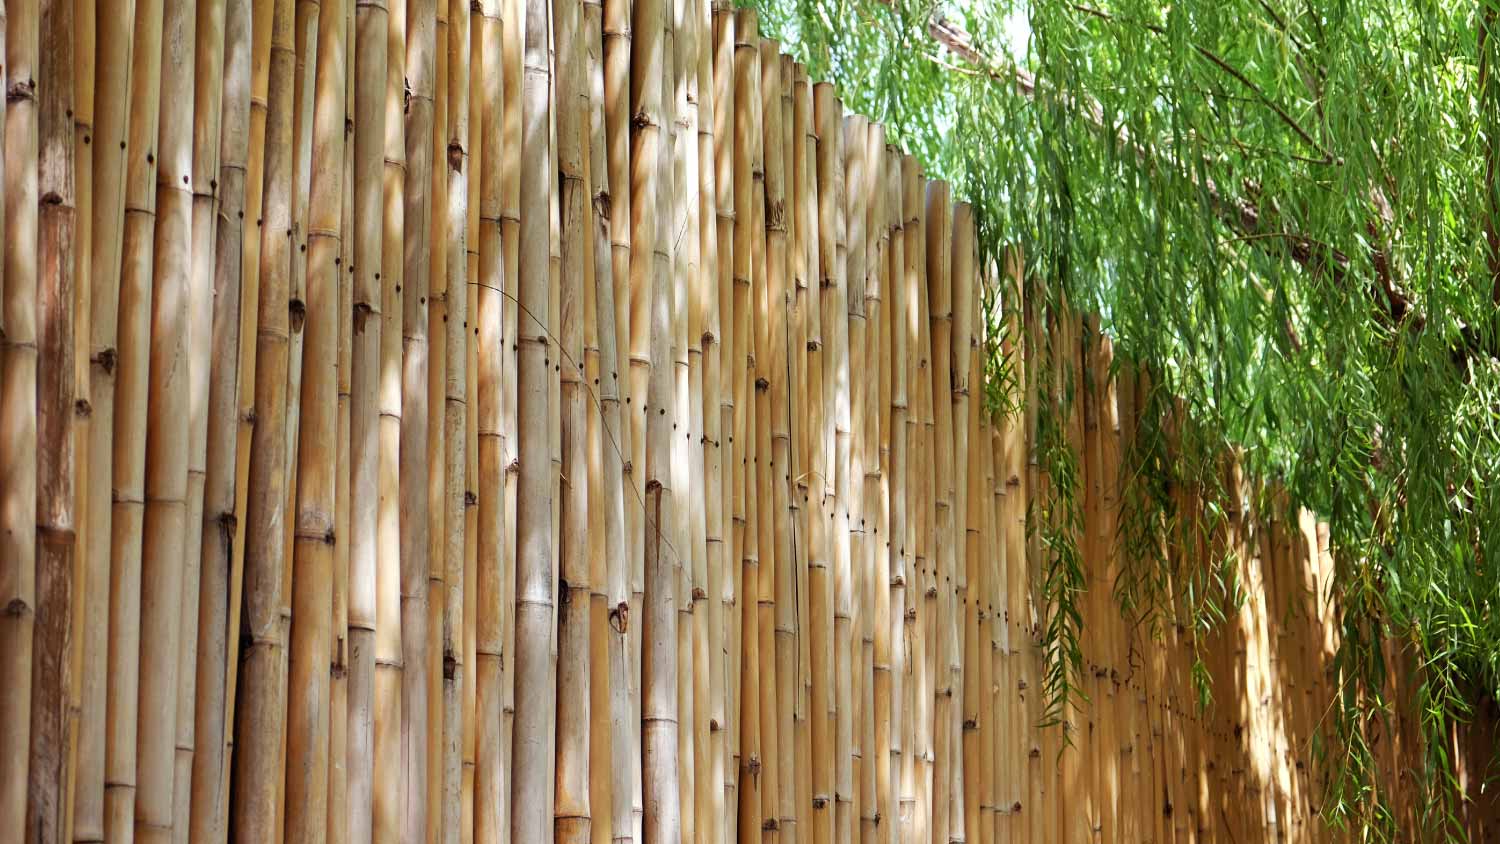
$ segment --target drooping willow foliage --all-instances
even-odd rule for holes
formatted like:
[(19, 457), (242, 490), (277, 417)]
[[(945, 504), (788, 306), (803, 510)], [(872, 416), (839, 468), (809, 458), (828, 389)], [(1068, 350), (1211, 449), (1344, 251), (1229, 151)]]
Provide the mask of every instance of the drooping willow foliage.
[[(1341, 608), (1338, 705), (1327, 717), (1326, 761), (1336, 776), (1325, 809), (1380, 836), (1389, 818), (1360, 725), (1391, 715), (1383, 641), (1397, 641), (1419, 677), (1412, 705), (1425, 728), (1430, 810), (1440, 827), (1455, 786), (1443, 736), (1482, 699), (1500, 692), (1500, 484), (1500, 78), (1500, 0), (1344, 0), (1332, 3), (1278, 0), (968, 0), (936, 6), (925, 0), (758, 0), (766, 26), (820, 76), (836, 81), (847, 105), (888, 124), (893, 136), (976, 207), (983, 249), (993, 262), (1007, 243), (1024, 248), (1028, 296), (1098, 314), (1124, 357), (1154, 374), (1144, 425), (1165, 428), (1174, 413), (1193, 421), (1170, 450), (1150, 436), (1129, 460), (1136, 477), (1120, 539), (1130, 559), (1116, 597), (1148, 618), (1211, 626), (1235, 601), (1235, 587), (1210, 560), (1198, 578), (1166, 577), (1158, 537), (1171, 520), (1173, 483), (1219, 484), (1216, 454), (1239, 447), (1247, 471), (1283, 484), (1287, 500), (1327, 519), (1337, 570), (1333, 596)], [(1075, 692), (1077, 633), (1068, 605), (1082, 578), (1062, 527), (1078, 506), (1068, 480), (1066, 448), (1049, 448), (1045, 419), (1038, 430), (1038, 458), (1054, 482), (1032, 509), (1046, 548), (1047, 644), (1057, 663), (1047, 688), (1054, 709)], [(1043, 416), (1068, 413), (1069, 391), (1055, 389)]]

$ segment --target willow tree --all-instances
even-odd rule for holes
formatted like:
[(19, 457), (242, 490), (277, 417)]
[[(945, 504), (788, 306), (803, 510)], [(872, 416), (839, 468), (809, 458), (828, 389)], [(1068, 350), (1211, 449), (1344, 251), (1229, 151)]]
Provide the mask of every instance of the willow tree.
[[(1500, 461), (1500, 432), (1492, 425), (1500, 384), (1500, 90), (1496, 3), (1355, 2), (1331, 6), (1262, 0), (928, 3), (923, 0), (761, 0), (764, 28), (794, 44), (813, 75), (834, 79), (851, 109), (872, 116), (975, 207), (981, 265), (996, 276), (1004, 245), (1019, 242), (1026, 256), (1026, 302), (1099, 313), (1119, 359), (1153, 373), (1142, 425), (1160, 429), (1169, 396), (1179, 396), (1193, 432), (1170, 450), (1154, 444), (1122, 456), (1123, 471), (1139, 479), (1122, 503), (1117, 601), (1155, 629), (1183, 623), (1194, 637), (1206, 634), (1237, 598), (1218, 560), (1172, 574), (1157, 537), (1174, 526), (1170, 488), (1191, 481), (1223, 493), (1215, 457), (1231, 444), (1245, 449), (1245, 466), (1327, 520), (1336, 567), (1329, 594), (1339, 607), (1338, 705), (1324, 726), (1332, 782), (1323, 811), (1377, 832), (1401, 823), (1446, 830), (1460, 789), (1450, 733), (1500, 690), (1493, 602), (1500, 545), (1488, 526), (1500, 512), (1491, 477)], [(1034, 503), (1033, 528), (1049, 534), (1039, 585), (1051, 606), (1043, 626), (1053, 663), (1044, 683), (1051, 714), (1060, 713), (1082, 679), (1079, 630), (1066, 605), (1085, 581), (1076, 544), (1051, 527), (1080, 517), (1084, 495), (1054, 470), (1048, 493)], [(1364, 726), (1393, 713), (1422, 720), (1426, 771), (1401, 819)], [(1061, 403), (1037, 421), (1037, 460), (1052, 470), (1079, 462), (1064, 441), (1068, 389), (1040, 377)], [(1017, 369), (999, 354), (987, 361), (995, 386), (1015, 377)], [(1213, 695), (1214, 679), (1205, 668), (1194, 672), (1200, 697)], [(1391, 678), (1409, 683), (1414, 693), (1393, 700)]]

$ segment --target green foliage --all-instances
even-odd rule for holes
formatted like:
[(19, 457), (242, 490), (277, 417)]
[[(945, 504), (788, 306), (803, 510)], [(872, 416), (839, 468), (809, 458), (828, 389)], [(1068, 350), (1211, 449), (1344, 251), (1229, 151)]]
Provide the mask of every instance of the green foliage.
[[(1454, 769), (1443, 738), (1476, 698), (1500, 692), (1500, 530), (1500, 354), (1500, 93), (1497, 0), (1348, 0), (1327, 5), (1285, 0), (962, 0), (941, 7), (921, 0), (759, 0), (763, 23), (820, 76), (839, 83), (846, 105), (873, 117), (975, 207), (985, 267), (998, 266), (1006, 244), (1022, 246), (1038, 314), (1064, 301), (1099, 314), (1120, 355), (1154, 373), (1138, 446), (1125, 462), (1138, 481), (1127, 494), (1121, 537), (1132, 558), (1115, 590), (1127, 609), (1198, 632), (1233, 605), (1237, 589), (1207, 564), (1195, 583), (1167, 551), (1184, 541), (1169, 490), (1186, 482), (1223, 484), (1216, 456), (1237, 445), (1248, 473), (1283, 482), (1291, 500), (1327, 518), (1337, 569), (1331, 589), (1340, 611), (1339, 698), (1322, 750), (1336, 775), (1325, 810), (1378, 836), (1391, 825), (1363, 728), (1402, 706), (1416, 708), (1427, 737), (1430, 828), (1452, 829)], [(1036, 449), (1051, 486), (1030, 517), (1047, 550), (1042, 586), (1052, 712), (1077, 688), (1077, 551), (1066, 528), (1076, 514), (1076, 458), (1059, 435), (1070, 403), (1044, 389)], [(1387, 701), (1382, 641), (1396, 640), (1422, 680), (1414, 701)], [(928, 30), (935, 17), (968, 34), (969, 56), (946, 50)], [(1168, 422), (1179, 432), (1215, 432), (1168, 447)], [(1008, 48), (1007, 32), (1030, 35)]]

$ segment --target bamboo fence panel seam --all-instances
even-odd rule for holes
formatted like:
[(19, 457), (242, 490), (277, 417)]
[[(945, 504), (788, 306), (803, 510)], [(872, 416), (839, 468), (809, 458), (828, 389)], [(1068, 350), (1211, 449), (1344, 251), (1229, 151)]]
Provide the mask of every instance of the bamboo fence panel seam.
[[(1235, 451), (1166, 491), (1180, 518), (1123, 538), (1146, 490), (1129, 470), (1142, 448), (1185, 448), (1193, 422), (1098, 318), (1057, 300), (1014, 245), (993, 256), (978, 248), (979, 211), (896, 143), (902, 133), (855, 113), (761, 30), (757, 12), (717, 0), (14, 0), (3, 7), (0, 351), (0, 839), (45, 842), (706, 842), (996, 844), (1027, 841), (1352, 840), (1318, 814), (1329, 780), (1312, 749), (1336, 684), (1337, 617), (1327, 528), (1275, 484), (1247, 477)], [(1064, 544), (1078, 551), (1083, 696), (1054, 707), (1047, 590)], [(1422, 761), (1416, 723), (1397, 718), (1377, 751), (1399, 819), (1420, 817), (1416, 789), (1398, 773)], [(1210, 631), (1181, 623), (1194, 582), (1227, 560), (1246, 599)], [(1136, 554), (1168, 567), (1161, 615), (1123, 609), (1113, 593)], [(1496, 714), (1484, 710), (1452, 739), (1466, 772), (1485, 761)], [(1462, 828), (1481, 840), (1500, 818), (1495, 797), (1470, 776)], [(1397, 643), (1383, 643), (1393, 696), (1410, 699), (1421, 677)], [(1198, 665), (1214, 677), (1211, 701), (1199, 702)]]

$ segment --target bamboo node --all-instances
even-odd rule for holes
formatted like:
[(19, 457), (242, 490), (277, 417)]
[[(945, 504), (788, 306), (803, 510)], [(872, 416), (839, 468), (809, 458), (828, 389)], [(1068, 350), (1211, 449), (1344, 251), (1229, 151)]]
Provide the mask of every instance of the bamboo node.
[(701, 600), (706, 600), (707, 596), (706, 591), (701, 587), (695, 586), (692, 590), (692, 598), (694, 601)]
[(113, 348), (109, 348), (101, 351), (94, 356), (94, 360), (106, 374), (111, 374), (114, 370), (117, 358), (117, 351)]
[(513, 475), (519, 474), (519, 470), (520, 466), (518, 458), (513, 458), (506, 468), (506, 473)]
[(762, 828), (763, 831), (775, 831), (779, 829), (779, 821), (775, 818), (769, 818), (763, 821)]
[(600, 190), (594, 195), (592, 204), (596, 215), (605, 220), (609, 220), (611, 216), (612, 206), (612, 201), (610, 193), (606, 190)]
[(822, 809), (826, 808), (829, 799), (824, 795), (815, 795), (812, 802), (815, 809)]
[(75, 414), (80, 417), (87, 418), (91, 416), (92, 412), (92, 407), (90, 402), (86, 399), (78, 399), (75, 403)]
[(30, 604), (22, 598), (17, 597), (11, 600), (6, 606), (3, 614), (8, 617), (25, 617), (33, 615), (34, 611)]
[(290, 329), (292, 333), (301, 333), (305, 321), (306, 311), (305, 303), (299, 299), (292, 299), (289, 304), (289, 309)]
[(456, 172), (461, 173), (463, 169), (463, 163), (465, 152), (462, 144), (456, 140), (452, 140), (447, 147), (447, 158), (450, 169)]
[(35, 99), (35, 82), (32, 78), (31, 80), (19, 80), (11, 86), (7, 93), (7, 103), (10, 103), (32, 99)]
[(1010, 810), (1012, 814), (1019, 814), (1022, 810), (1022, 803), (1019, 801), (1017, 801), (1012, 804)]

